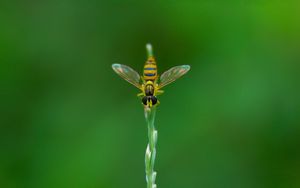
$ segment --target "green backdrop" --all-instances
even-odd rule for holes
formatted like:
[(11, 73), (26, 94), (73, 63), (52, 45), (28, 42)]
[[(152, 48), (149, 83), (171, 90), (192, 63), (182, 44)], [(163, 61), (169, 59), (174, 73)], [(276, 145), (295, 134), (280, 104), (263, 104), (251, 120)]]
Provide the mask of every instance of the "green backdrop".
[(158, 173), (157, 184), (159, 188), (300, 188), (300, 100), (299, 96), (300, 66), (300, 1), (261, 0), (165, 1), (120, 1), (47, 0), (39, 1), (5, 1), (0, 3), (0, 139), (0, 188), (139, 188), (146, 187), (144, 168), (144, 154), (147, 142), (147, 129), (140, 100), (136, 96), (138, 90), (118, 77), (111, 69), (111, 64), (116, 63), (126, 64), (141, 72), (146, 58), (145, 43), (152, 42), (160, 74), (172, 66), (183, 64), (191, 64), (191, 71), (182, 78), (165, 88), (165, 92), (160, 98), (161, 104), (157, 109), (156, 127), (158, 131), (157, 159), (155, 168)]

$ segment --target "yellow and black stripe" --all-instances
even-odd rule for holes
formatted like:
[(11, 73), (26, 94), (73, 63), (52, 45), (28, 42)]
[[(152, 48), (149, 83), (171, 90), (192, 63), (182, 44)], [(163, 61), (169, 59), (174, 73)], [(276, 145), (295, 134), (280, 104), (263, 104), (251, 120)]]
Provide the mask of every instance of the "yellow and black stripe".
[(144, 70), (143, 75), (145, 81), (152, 80), (150, 81), (154, 81), (157, 77), (157, 66), (154, 58), (153, 57), (149, 57), (144, 66)]

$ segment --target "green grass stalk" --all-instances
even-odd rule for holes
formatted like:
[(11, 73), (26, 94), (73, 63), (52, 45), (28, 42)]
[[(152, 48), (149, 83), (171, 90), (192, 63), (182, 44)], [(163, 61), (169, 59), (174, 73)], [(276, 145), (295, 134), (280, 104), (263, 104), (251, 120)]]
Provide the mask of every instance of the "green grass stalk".
[(153, 51), (152, 46), (149, 42), (147, 45), (146, 43), (146, 47), (148, 58), (151, 57), (153, 57)]
[[(146, 174), (147, 188), (155, 188), (157, 187), (155, 183), (156, 176), (156, 172), (154, 170), (154, 166), (156, 154), (157, 133), (157, 129), (156, 131), (154, 125), (156, 110), (156, 106), (152, 106), (151, 108), (145, 106), (144, 108), (144, 112), (147, 125), (148, 129), (148, 143), (145, 155), (145, 170)], [(148, 43), (146, 46), (147, 53), (148, 57), (153, 57), (153, 54), (152, 45)]]
[(146, 107), (144, 108), (145, 118), (147, 123), (148, 129), (148, 140), (149, 140), (146, 151), (145, 156), (145, 170), (146, 174), (147, 188), (155, 188), (157, 187), (155, 183), (156, 176), (156, 172), (154, 170), (154, 166), (156, 154), (157, 133), (157, 130), (155, 130), (154, 122), (155, 120), (156, 108), (155, 106), (151, 108)]

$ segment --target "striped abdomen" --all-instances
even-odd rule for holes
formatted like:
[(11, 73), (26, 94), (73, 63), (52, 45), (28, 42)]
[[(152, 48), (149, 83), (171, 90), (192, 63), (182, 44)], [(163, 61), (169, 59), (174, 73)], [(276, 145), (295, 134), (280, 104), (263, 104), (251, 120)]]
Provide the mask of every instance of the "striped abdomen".
[(144, 66), (144, 70), (143, 75), (145, 81), (149, 80), (154, 81), (157, 77), (157, 68), (155, 60), (153, 57), (149, 57)]

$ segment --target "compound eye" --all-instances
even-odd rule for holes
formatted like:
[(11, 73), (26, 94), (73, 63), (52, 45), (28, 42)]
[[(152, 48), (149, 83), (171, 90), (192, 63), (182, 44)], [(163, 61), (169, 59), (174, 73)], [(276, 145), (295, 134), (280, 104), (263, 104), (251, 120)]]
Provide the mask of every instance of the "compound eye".
[(147, 105), (147, 100), (148, 100), (147, 96), (144, 96), (142, 99), (142, 103), (145, 105)]
[(157, 98), (155, 96), (151, 96), (152, 105), (155, 105), (157, 102)]

